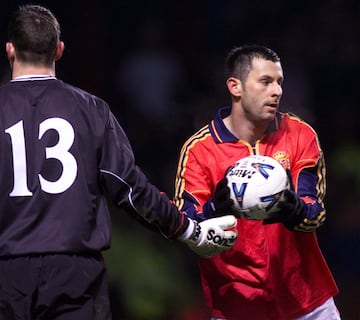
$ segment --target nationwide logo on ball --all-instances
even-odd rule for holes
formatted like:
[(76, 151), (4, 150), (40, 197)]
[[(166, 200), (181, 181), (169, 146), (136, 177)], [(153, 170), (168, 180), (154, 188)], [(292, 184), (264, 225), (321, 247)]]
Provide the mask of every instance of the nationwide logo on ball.
[(278, 210), (277, 205), (278, 201), (282, 198), (283, 191), (289, 188), (290, 186), (287, 174), (284, 168), (272, 157), (255, 155), (240, 159), (229, 169), (226, 175), (231, 197), (234, 201), (240, 217), (253, 220), (261, 220), (267, 218), (270, 213)]

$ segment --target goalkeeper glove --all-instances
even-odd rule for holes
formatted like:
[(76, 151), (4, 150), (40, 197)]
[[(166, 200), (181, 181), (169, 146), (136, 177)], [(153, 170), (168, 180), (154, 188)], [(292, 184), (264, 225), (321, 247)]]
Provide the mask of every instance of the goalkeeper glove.
[(288, 177), (290, 185), (290, 189), (284, 190), (283, 195), (283, 200), (281, 200), (277, 203), (278, 211), (270, 213), (269, 218), (264, 219), (263, 222), (264, 225), (269, 224), (281, 222), (290, 230), (293, 230), (295, 226), (299, 224), (305, 217), (305, 204), (303, 200), (299, 198), (299, 197), (294, 190), (294, 186), (292, 180), (291, 175), (289, 170), (286, 170)]
[(237, 230), (228, 230), (228, 229), (236, 226), (237, 221), (235, 217), (230, 215), (205, 220), (199, 223), (197, 221), (189, 219), (189, 225), (187, 229), (178, 239), (186, 244), (197, 254), (202, 257), (208, 258), (212, 256), (223, 252), (229, 249), (234, 245), (237, 238)]
[(234, 205), (234, 201), (230, 197), (230, 190), (227, 184), (229, 184), (226, 177), (219, 181), (214, 192), (214, 196), (204, 203), (203, 208), (203, 213), (206, 218), (210, 218), (217, 217), (221, 216), (225, 214), (237, 214)]

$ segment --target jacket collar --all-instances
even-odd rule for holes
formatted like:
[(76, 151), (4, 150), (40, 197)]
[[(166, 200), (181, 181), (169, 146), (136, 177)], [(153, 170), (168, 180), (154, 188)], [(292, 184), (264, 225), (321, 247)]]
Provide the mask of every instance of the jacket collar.
[[(231, 111), (231, 106), (227, 106), (219, 109), (215, 117), (209, 124), (209, 129), (214, 140), (218, 143), (237, 142), (239, 139), (232, 134), (226, 127), (224, 123), (223, 119), (229, 115)], [(275, 118), (269, 125), (265, 133), (268, 134), (272, 132), (277, 130), (280, 126), (281, 122), (281, 113), (277, 111)]]

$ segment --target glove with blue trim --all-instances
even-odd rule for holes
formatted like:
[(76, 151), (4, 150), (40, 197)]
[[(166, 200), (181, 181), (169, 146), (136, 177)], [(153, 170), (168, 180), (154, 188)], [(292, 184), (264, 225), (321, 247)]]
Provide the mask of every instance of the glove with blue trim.
[(299, 224), (305, 217), (305, 204), (303, 200), (298, 196), (294, 190), (294, 186), (292, 180), (291, 175), (289, 170), (286, 170), (287, 172), (290, 184), (290, 189), (284, 190), (283, 197), (284, 200), (279, 201), (277, 204), (279, 210), (270, 214), (270, 217), (263, 220), (264, 225), (281, 222), (290, 230), (293, 230), (295, 226)]
[(230, 197), (230, 189), (228, 186), (228, 181), (226, 177), (219, 181), (215, 189), (213, 197), (206, 201), (203, 207), (203, 213), (206, 218), (210, 218), (217, 217), (221, 216), (225, 214), (232, 214), (236, 215), (236, 210), (234, 205), (234, 201)]

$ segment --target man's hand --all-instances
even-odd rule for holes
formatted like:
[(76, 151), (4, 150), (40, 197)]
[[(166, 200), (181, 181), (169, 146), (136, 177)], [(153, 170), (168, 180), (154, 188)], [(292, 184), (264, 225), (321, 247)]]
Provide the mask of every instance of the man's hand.
[(237, 221), (235, 217), (230, 215), (209, 219), (198, 223), (197, 221), (189, 219), (189, 226), (185, 232), (178, 239), (186, 244), (197, 254), (202, 257), (208, 258), (229, 249), (234, 245), (237, 238), (237, 230), (227, 230), (236, 226)]
[(294, 190), (294, 186), (292, 180), (289, 169), (287, 172), (290, 184), (290, 189), (284, 190), (283, 199), (276, 204), (280, 211), (272, 212), (269, 218), (263, 220), (263, 225), (281, 222), (290, 230), (293, 230), (295, 226), (301, 222), (304, 218), (305, 204), (303, 200), (299, 198), (299, 197)]
[(236, 215), (237, 212), (234, 205), (234, 201), (230, 197), (230, 190), (227, 184), (229, 184), (226, 177), (219, 181), (216, 187), (213, 197), (206, 201), (203, 207), (203, 212), (204, 216), (208, 218), (212, 218), (230, 214)]

